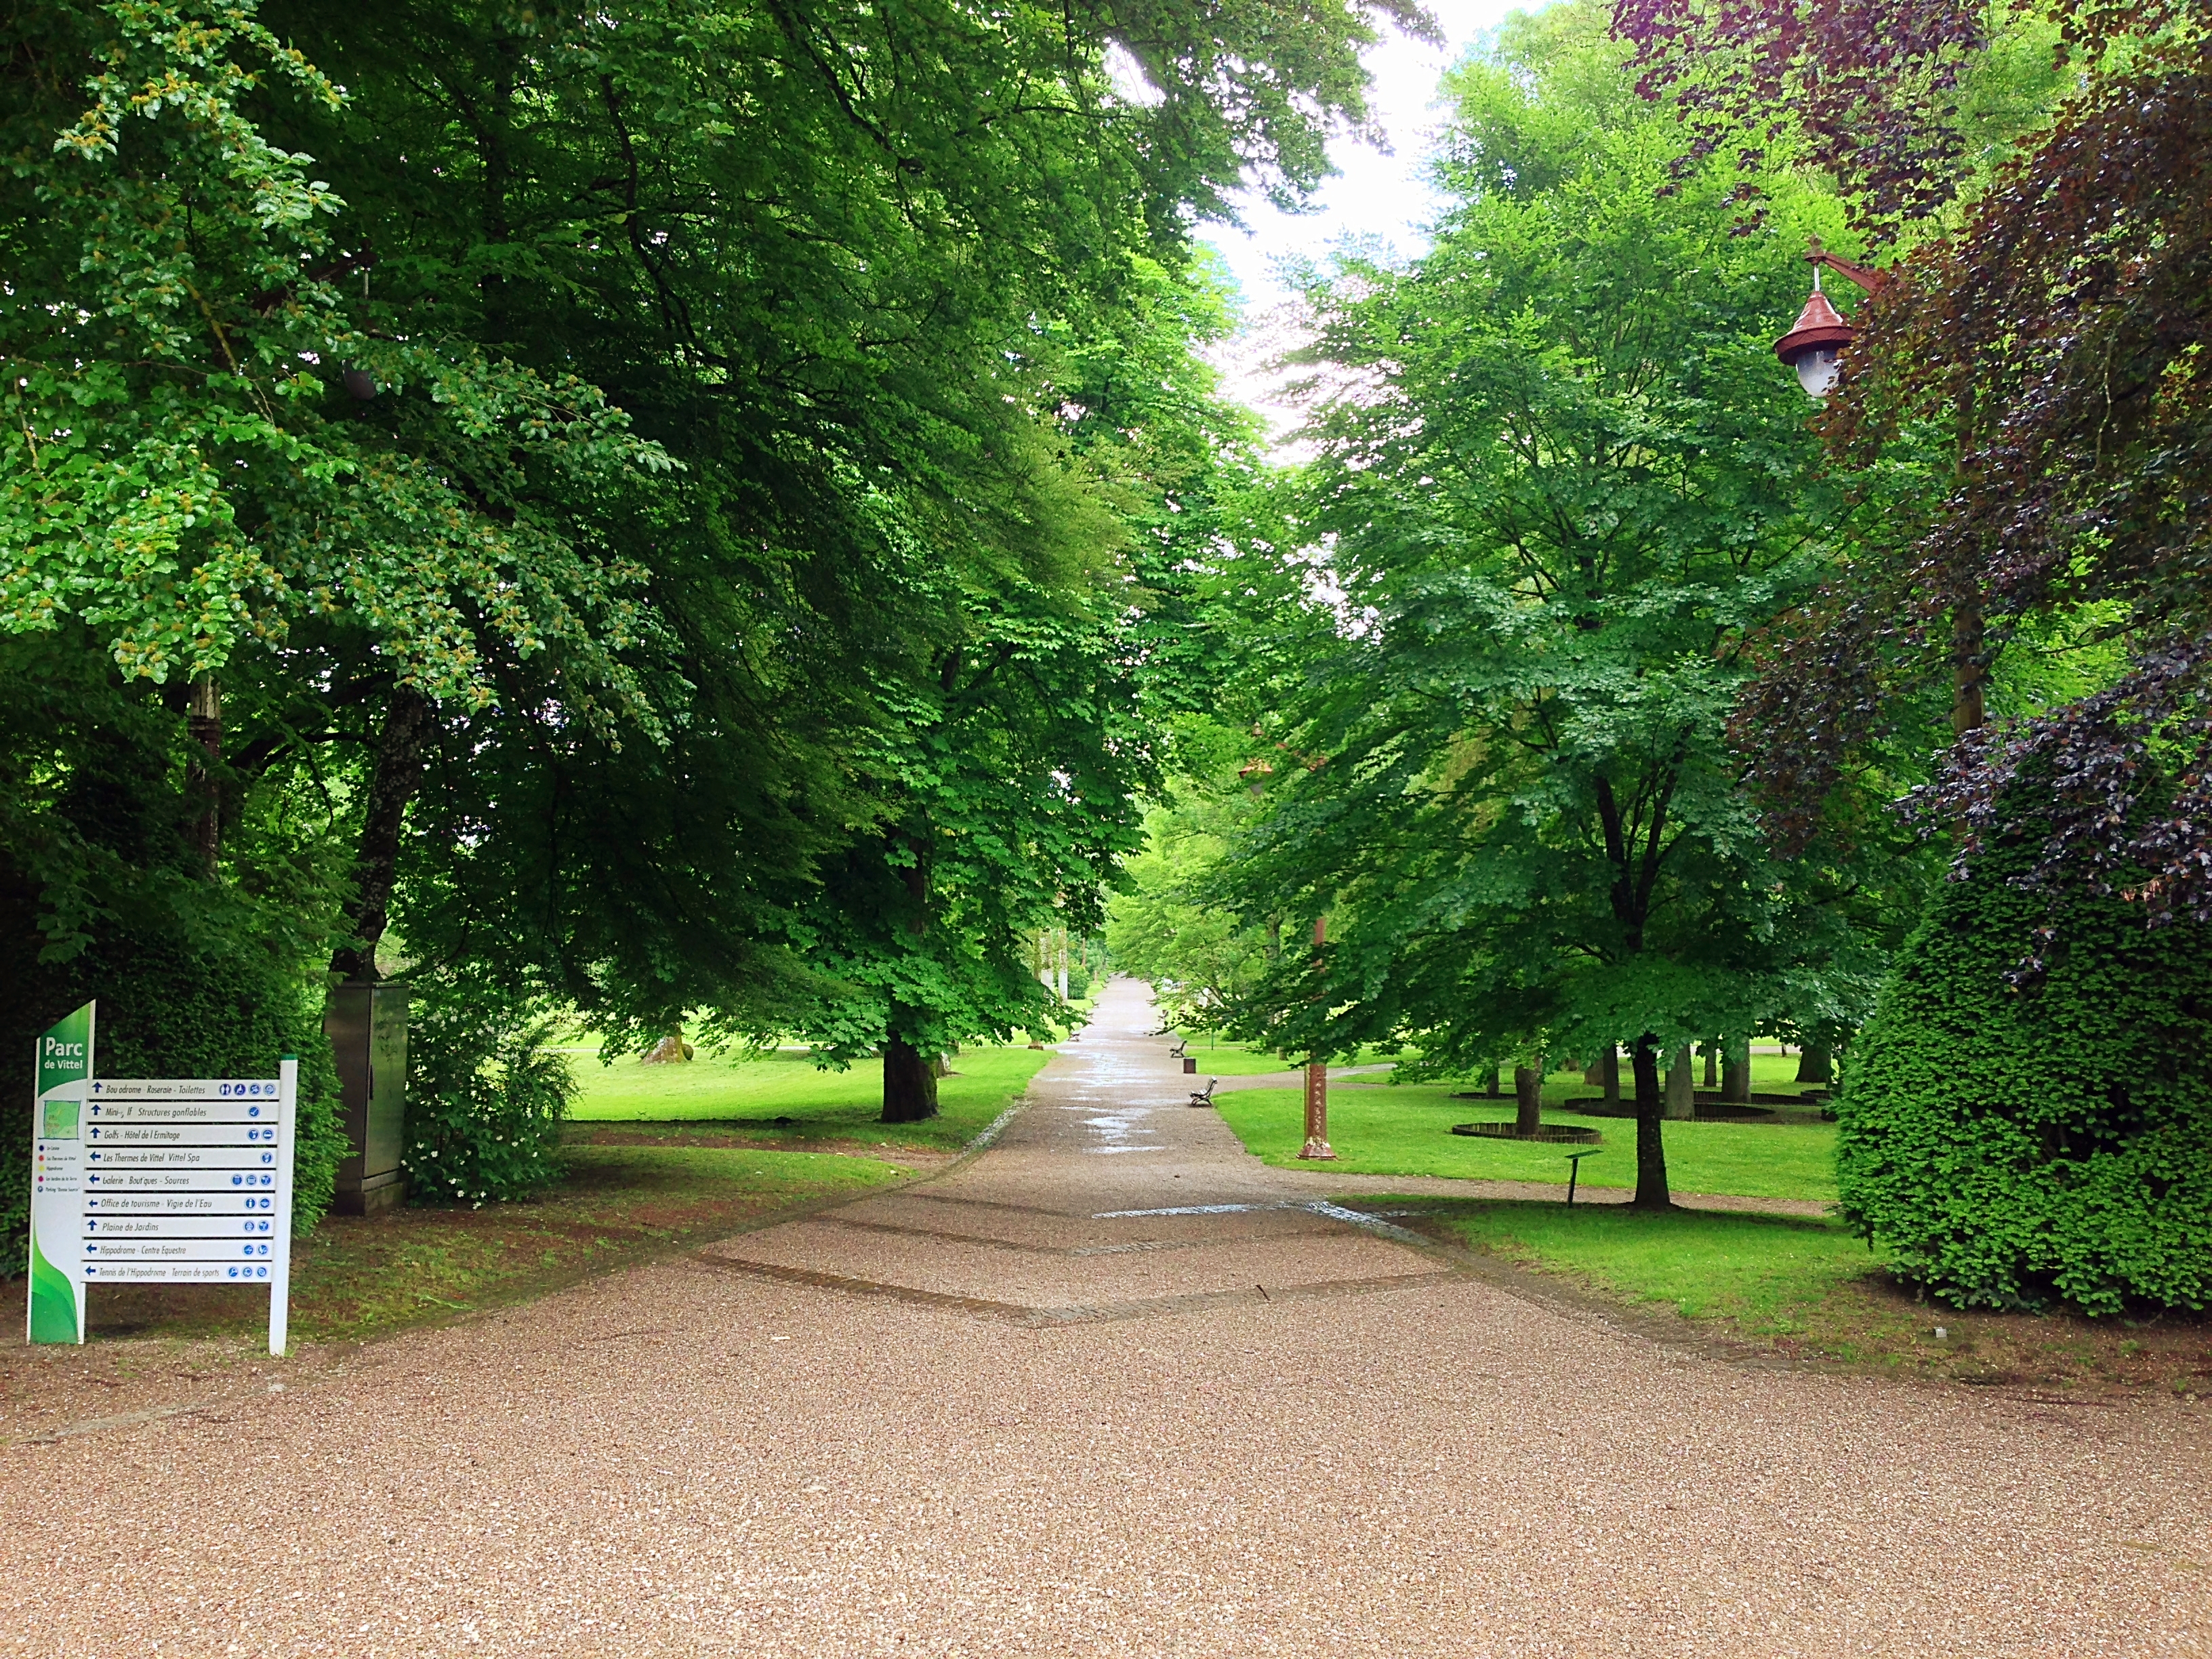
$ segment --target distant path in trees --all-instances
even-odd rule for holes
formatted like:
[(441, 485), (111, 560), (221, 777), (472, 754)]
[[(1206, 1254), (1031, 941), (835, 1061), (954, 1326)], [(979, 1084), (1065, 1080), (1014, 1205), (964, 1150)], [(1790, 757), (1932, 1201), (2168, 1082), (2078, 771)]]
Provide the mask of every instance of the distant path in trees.
[(1266, 1169), (1187, 1097), (1141, 987), (1111, 986), (1091, 1028), (1047, 1068), (997, 1147), (945, 1176), (457, 1326), (408, 1334), (214, 1409), (0, 1450), (0, 1651), (382, 1655), (1168, 1656), (2200, 1655), (2212, 1651), (2212, 1449), (2201, 1416), (1748, 1366), (1649, 1337), (1492, 1272), (1310, 1206), (1320, 1195), (1401, 1182)]

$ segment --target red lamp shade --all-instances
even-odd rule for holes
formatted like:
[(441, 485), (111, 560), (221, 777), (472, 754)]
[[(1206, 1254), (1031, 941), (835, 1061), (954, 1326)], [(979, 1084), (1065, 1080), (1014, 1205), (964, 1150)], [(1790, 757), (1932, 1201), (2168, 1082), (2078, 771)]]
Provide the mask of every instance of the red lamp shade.
[(1777, 340), (1775, 349), (1781, 361), (1792, 365), (1807, 351), (1822, 346), (1843, 347), (1854, 340), (1856, 331), (1817, 289), (1809, 297), (1792, 330)]
[(1776, 341), (1776, 353), (1782, 362), (1793, 367), (1808, 394), (1817, 398), (1825, 397), (1832, 387), (1839, 372), (1839, 351), (1853, 341), (1856, 331), (1816, 287), (1807, 301), (1793, 329)]

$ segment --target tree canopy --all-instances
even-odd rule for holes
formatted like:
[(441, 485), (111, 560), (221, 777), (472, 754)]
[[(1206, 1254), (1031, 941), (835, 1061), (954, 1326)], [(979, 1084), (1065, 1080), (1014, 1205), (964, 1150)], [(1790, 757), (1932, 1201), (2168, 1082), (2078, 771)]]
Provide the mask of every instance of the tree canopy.
[[(1365, 122), (1358, 49), (1383, 22), (1429, 27), (1399, 0), (1283, 8), (1261, 0), (982, 11), (957, 6), (628, 3), (586, 9), (119, 0), (9, 12), (0, 345), (9, 362), (0, 502), (0, 676), (16, 689), (2, 860), (20, 1019), (48, 1018), (64, 963), (131, 930), (217, 956), (273, 953), (298, 985), (408, 963), (427, 992), (571, 1003), (618, 1045), (643, 1043), (701, 1011), (728, 1034), (808, 1029), (839, 1059), (897, 1028), (934, 1044), (1001, 1027), (1039, 988), (1018, 969), (1024, 930), (1085, 906), (1133, 822), (1161, 691), (1149, 619), (1176, 605), (1176, 514), (1237, 445), (1190, 352), (1219, 313), (1189, 232), (1246, 183), (1292, 200), (1322, 176), (1326, 134)], [(909, 930), (884, 900), (921, 856), (933, 925)]]
[[(1840, 471), (1859, 477), (1941, 448), (1923, 504), (1777, 635), (1743, 723), (1764, 734), (1756, 773), (1786, 836), (1929, 686), (1948, 680), (1964, 694), (1955, 744), (1920, 804), (1929, 823), (1960, 824), (1962, 861), (2005, 830), (2013, 803), (2053, 793), (2053, 811), (2038, 816), (2045, 853), (2014, 877), (2037, 885), (2129, 886), (2153, 920), (2212, 915), (2207, 867), (2203, 621), (2193, 574), (2205, 524), (2191, 480), (2203, 468), (2203, 420), (2194, 362), (2203, 336), (2206, 90), (2201, 8), (2069, 8), (2048, 23), (2027, 9), (1933, 8), (1901, 34), (1883, 28), (1875, 9), (1828, 10), (1819, 31), (1792, 5), (1744, 7), (1720, 27), (1684, 9), (1624, 5), (1615, 16), (1662, 78), (1698, 77), (1708, 46), (1737, 70), (1705, 82), (1713, 119), (1742, 118), (1747, 101), (1817, 61), (1837, 68), (1831, 85), (1870, 86), (1905, 61), (1947, 84), (2008, 90), (1895, 113), (1941, 139), (1877, 155), (1840, 125), (1809, 126), (1809, 153), (1852, 183), (1863, 217), (1888, 204), (1948, 207), (1887, 227), (1895, 277), (1872, 307), (1824, 424)], [(1978, 690), (2011, 673), (2040, 679), (2040, 694), (1983, 715)], [(1976, 119), (2007, 140), (1977, 158), (1959, 154)], [(2035, 663), (2070, 659), (2055, 676)]]
[(1811, 231), (1841, 234), (1834, 203), (1778, 173), (1764, 228), (1738, 234), (1735, 153), (1682, 173), (1673, 119), (1640, 100), (1596, 13), (1565, 7), (1509, 24), (1496, 49), (1450, 78), (1454, 118), (1438, 172), (1453, 200), (1429, 253), (1400, 269), (1356, 260), (1312, 283), (1316, 458), (1306, 469), (1309, 529), (1328, 539), (1334, 634), (1271, 733), (1297, 763), (1274, 772), (1269, 813), (1222, 874), (1219, 889), (1249, 917), (1271, 908), (1330, 917), (1325, 952), (1289, 951), (1247, 1018), (1285, 1051), (1342, 1052), (1366, 1042), (1416, 1041), (1427, 1069), (1459, 1073), (1513, 1059), (1630, 1043), (1649, 1116), (1638, 1197), (1666, 1201), (1656, 1134), (1660, 1055), (1698, 1038), (1784, 1029), (1824, 1036), (1863, 1018), (1881, 969), (1866, 845), (1826, 844), (1791, 864), (1775, 860), (1741, 790), (1725, 734), (1753, 631), (1813, 589), (1854, 514), (1823, 477), (1799, 403), (1778, 395), (1771, 337), (1797, 299), (1791, 256)]

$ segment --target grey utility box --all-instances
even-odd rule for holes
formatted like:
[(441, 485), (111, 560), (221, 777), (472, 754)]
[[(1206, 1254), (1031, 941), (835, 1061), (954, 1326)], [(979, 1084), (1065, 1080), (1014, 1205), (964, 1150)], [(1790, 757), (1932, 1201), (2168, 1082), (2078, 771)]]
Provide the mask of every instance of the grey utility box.
[(332, 1044), (340, 1083), (343, 1127), (353, 1152), (337, 1167), (334, 1210), (340, 1214), (371, 1215), (398, 1205), (405, 1192), (402, 1169), (409, 991), (405, 984), (347, 981), (332, 988), (326, 1007), (325, 1030)]

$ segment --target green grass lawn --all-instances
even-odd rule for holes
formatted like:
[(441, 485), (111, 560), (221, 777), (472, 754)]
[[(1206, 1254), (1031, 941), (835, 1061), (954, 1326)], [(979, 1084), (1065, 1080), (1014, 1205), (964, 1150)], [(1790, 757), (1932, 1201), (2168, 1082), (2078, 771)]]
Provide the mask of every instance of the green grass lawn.
[[(1334, 1168), (1357, 1174), (1401, 1174), (1566, 1183), (1569, 1168), (1565, 1154), (1584, 1148), (1455, 1136), (1449, 1132), (1453, 1123), (1510, 1119), (1510, 1102), (1451, 1099), (1452, 1085), (1364, 1085), (1339, 1083), (1329, 1091), (1329, 1139), (1340, 1158)], [(1834, 1127), (1825, 1124), (1668, 1122), (1664, 1127), (1670, 1188), (1680, 1192), (1832, 1201), (1836, 1196), (1833, 1171)], [(1248, 1150), (1273, 1165), (1297, 1168), (1303, 1137), (1302, 1097), (1295, 1089), (1261, 1089), (1220, 1093), (1216, 1106)], [(1592, 1186), (1632, 1187), (1635, 1177), (1634, 1123), (1628, 1119), (1595, 1119), (1547, 1110), (1545, 1121), (1597, 1127), (1604, 1139), (1595, 1155), (1582, 1161), (1581, 1183)]]
[(1831, 1220), (1685, 1210), (1644, 1215), (1622, 1206), (1364, 1194), (1344, 1201), (1389, 1215), (1423, 1234), (1559, 1278), (1596, 1297), (1705, 1325), (1731, 1345), (1748, 1339), (1796, 1360), (1819, 1359), (1978, 1384), (2033, 1384), (2196, 1401), (2212, 1376), (2212, 1320), (2172, 1313), (2144, 1322), (1950, 1310), (1922, 1301), (1890, 1279), (1884, 1256)]
[(1750, 1334), (1803, 1332), (1842, 1287), (1862, 1285), (1884, 1266), (1863, 1242), (1834, 1222), (1728, 1212), (1685, 1212), (1643, 1216), (1617, 1206), (1568, 1206), (1549, 1203), (1407, 1200), (1392, 1202), (1421, 1209), (1470, 1248), (1566, 1275), (1628, 1302), (1665, 1304), (1686, 1318), (1726, 1318)]
[(803, 1052), (783, 1051), (768, 1058), (701, 1055), (686, 1064), (644, 1066), (632, 1056), (602, 1066), (591, 1050), (571, 1054), (580, 1091), (570, 1115), (576, 1122), (705, 1122), (742, 1127), (744, 1133), (800, 1144), (826, 1139), (943, 1147), (955, 1146), (969, 1139), (1020, 1095), (1053, 1052), (1018, 1047), (966, 1048), (953, 1060), (955, 1074), (939, 1081), (940, 1116), (921, 1124), (891, 1126), (875, 1121), (881, 1109), (881, 1062), (862, 1061), (842, 1072), (818, 1070)]

